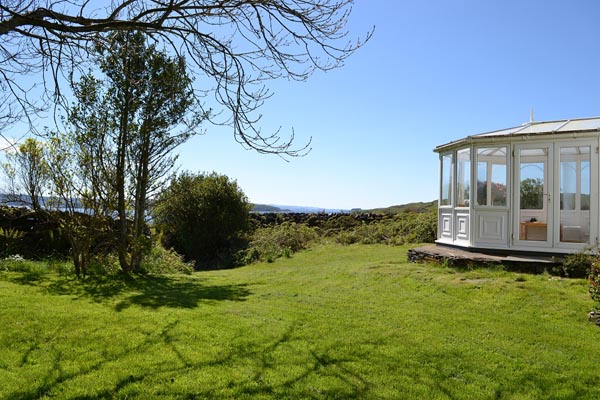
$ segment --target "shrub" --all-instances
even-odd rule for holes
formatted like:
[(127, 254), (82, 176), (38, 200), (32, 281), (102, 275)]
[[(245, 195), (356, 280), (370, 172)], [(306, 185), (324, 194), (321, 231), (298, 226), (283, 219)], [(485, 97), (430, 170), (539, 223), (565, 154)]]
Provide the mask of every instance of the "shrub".
[(229, 266), (233, 259), (232, 255), (239, 247), (239, 239), (248, 228), (249, 205), (246, 197), (235, 181), (231, 181), (228, 177), (214, 173), (210, 174), (198, 174), (184, 173), (173, 180), (170, 185), (159, 197), (153, 212), (153, 216), (157, 227), (162, 233), (162, 243), (167, 248), (172, 248), (188, 260), (194, 260), (197, 268)]
[(250, 238), (250, 247), (243, 251), (237, 253), (236, 264), (246, 264), (260, 259), (270, 261), (282, 256), (288, 256), (322, 238), (328, 238), (339, 244), (345, 245), (358, 244), (377, 244), (400, 245), (407, 243), (415, 243), (432, 242), (436, 239), (437, 221), (437, 216), (435, 212), (418, 213), (412, 212), (393, 215), (389, 214), (336, 214), (332, 215), (322, 214), (269, 214), (253, 215), (252, 219), (257, 226)]
[(589, 290), (592, 299), (597, 302), (600, 302), (600, 259), (597, 257), (590, 267), (588, 276)]
[(370, 244), (389, 243), (389, 240), (396, 235), (395, 229), (393, 225), (379, 222), (369, 224), (363, 223), (352, 231), (356, 236), (357, 242), (363, 244)]
[(26, 261), (21, 255), (17, 254), (13, 254), (4, 258), (0, 262), (0, 269), (5, 271), (9, 271), (22, 272), (26, 269)]
[(282, 224), (268, 227), (258, 228), (252, 235), (250, 241), (250, 247), (245, 251), (247, 263), (259, 259), (267, 261), (272, 261), (277, 258), (284, 256), (289, 257), (295, 252), (304, 249), (317, 240), (319, 236), (315, 228), (309, 227), (303, 224), (298, 224), (291, 222), (284, 222)]
[(360, 225), (362, 223), (352, 215), (343, 215), (337, 215), (327, 219), (323, 224), (326, 234), (332, 234), (332, 233), (348, 231)]
[(435, 241), (437, 228), (437, 215), (433, 212), (429, 212), (425, 213), (405, 213), (397, 214), (395, 218), (397, 233), (403, 237), (405, 243), (431, 243)]
[(363, 222), (359, 225), (350, 228), (336, 233), (333, 239), (338, 243), (346, 245), (355, 243), (368, 244), (378, 244), (401, 245), (407, 243), (414, 243), (433, 242), (436, 236), (437, 220), (435, 213), (402, 213), (396, 215), (392, 218), (383, 219), (369, 223)]
[(0, 248), (2, 253), (7, 256), (7, 258), (21, 251), (21, 244), (24, 233), (20, 231), (10, 227), (4, 228), (0, 227)]
[[(137, 272), (144, 274), (148, 273), (153, 274), (190, 274), (194, 271), (193, 263), (186, 263), (181, 255), (178, 254), (172, 249), (167, 250), (158, 243), (154, 242), (146, 254)], [(116, 252), (112, 252), (107, 254), (98, 254), (93, 256), (89, 263), (87, 275), (92, 276), (113, 276), (122, 272)]]
[(61, 273), (64, 273), (68, 267), (68, 263), (53, 261), (46, 262), (29, 260), (24, 258), (18, 254), (14, 254), (0, 260), (0, 271), (22, 272), (31, 275), (42, 275), (48, 272), (53, 271)]
[(121, 271), (118, 256), (113, 252), (109, 253), (103, 254), (97, 254), (91, 257), (89, 261), (86, 269), (85, 274), (91, 276), (108, 276), (115, 275)]
[(585, 277), (589, 272), (591, 267), (594, 262), (594, 256), (587, 252), (583, 251), (567, 255), (562, 262), (558, 267), (553, 268), (553, 272), (568, 277)]
[(349, 245), (357, 243), (359, 239), (357, 234), (353, 231), (341, 231), (334, 236), (334, 239), (336, 243), (344, 245)]
[(156, 242), (152, 247), (149, 253), (145, 256), (141, 266), (141, 271), (146, 273), (159, 274), (191, 274), (194, 269), (193, 263), (185, 262), (184, 257), (180, 255), (172, 249), (166, 249)]
[(49, 270), (53, 271), (61, 275), (73, 275), (75, 272), (73, 263), (69, 260), (57, 259), (52, 258), (46, 260)]
[(54, 213), (48, 212), (41, 213), (22, 208), (0, 206), (0, 256), (9, 256), (12, 254), (22, 254), (26, 259), (37, 260), (41, 260), (51, 257), (66, 258), (69, 254), (69, 245), (58, 224), (50, 220)]

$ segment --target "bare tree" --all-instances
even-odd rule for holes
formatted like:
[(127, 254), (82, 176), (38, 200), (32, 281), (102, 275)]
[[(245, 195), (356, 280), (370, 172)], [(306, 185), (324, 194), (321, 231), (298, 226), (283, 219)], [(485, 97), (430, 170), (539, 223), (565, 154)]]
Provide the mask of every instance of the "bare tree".
[[(278, 78), (305, 80), (316, 70), (328, 70), (338, 67), (371, 36), (372, 30), (361, 40), (349, 41), (346, 26), (354, 0), (112, 0), (108, 6), (98, 7), (97, 2), (68, 0), (1, 0), (0, 5), (0, 79), (4, 87), (0, 96), (0, 128), (15, 120), (26, 118), (64, 99), (61, 89), (81, 71), (94, 47), (109, 40), (111, 31), (142, 31), (158, 44), (179, 56), (185, 56), (192, 73), (213, 80), (212, 90), (216, 100), (227, 112), (221, 123), (232, 125), (236, 140), (245, 146), (263, 153), (274, 153), (296, 156), (305, 154), (309, 147), (292, 148), (293, 135), (283, 139), (278, 132), (265, 134), (257, 127), (260, 116), (255, 112), (272, 93), (265, 87), (265, 81)], [(39, 82), (30, 83), (22, 78), (34, 74), (41, 76)]]

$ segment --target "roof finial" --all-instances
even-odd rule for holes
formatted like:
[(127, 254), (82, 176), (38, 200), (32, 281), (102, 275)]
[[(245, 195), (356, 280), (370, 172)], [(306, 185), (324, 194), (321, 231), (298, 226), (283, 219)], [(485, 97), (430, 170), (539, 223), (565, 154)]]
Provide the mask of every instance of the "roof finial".
[(534, 123), (534, 108), (532, 107), (530, 111), (530, 124)]

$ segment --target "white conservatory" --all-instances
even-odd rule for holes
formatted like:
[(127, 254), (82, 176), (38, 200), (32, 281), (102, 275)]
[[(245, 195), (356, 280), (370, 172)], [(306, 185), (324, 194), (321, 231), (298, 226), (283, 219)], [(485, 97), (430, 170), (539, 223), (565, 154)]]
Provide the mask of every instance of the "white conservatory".
[(531, 122), (517, 127), (471, 136), (436, 147), (440, 160), (440, 190), (438, 214), (438, 243), (476, 250), (488, 249), (521, 252), (570, 253), (598, 245), (598, 234), (600, 226), (598, 192), (599, 178), (600, 117), (544, 122)]

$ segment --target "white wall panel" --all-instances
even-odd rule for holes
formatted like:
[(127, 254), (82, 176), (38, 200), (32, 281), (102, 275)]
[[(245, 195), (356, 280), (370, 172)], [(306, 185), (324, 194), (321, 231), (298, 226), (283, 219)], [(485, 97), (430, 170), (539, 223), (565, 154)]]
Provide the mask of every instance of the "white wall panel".
[(451, 239), (453, 238), (452, 225), (453, 216), (452, 213), (442, 213), (440, 217), (440, 228), (441, 238)]
[(469, 214), (457, 214), (456, 219), (456, 240), (463, 241), (469, 241)]
[(508, 245), (508, 212), (477, 212), (476, 217), (477, 225), (476, 244), (479, 245), (491, 244), (498, 245)]

